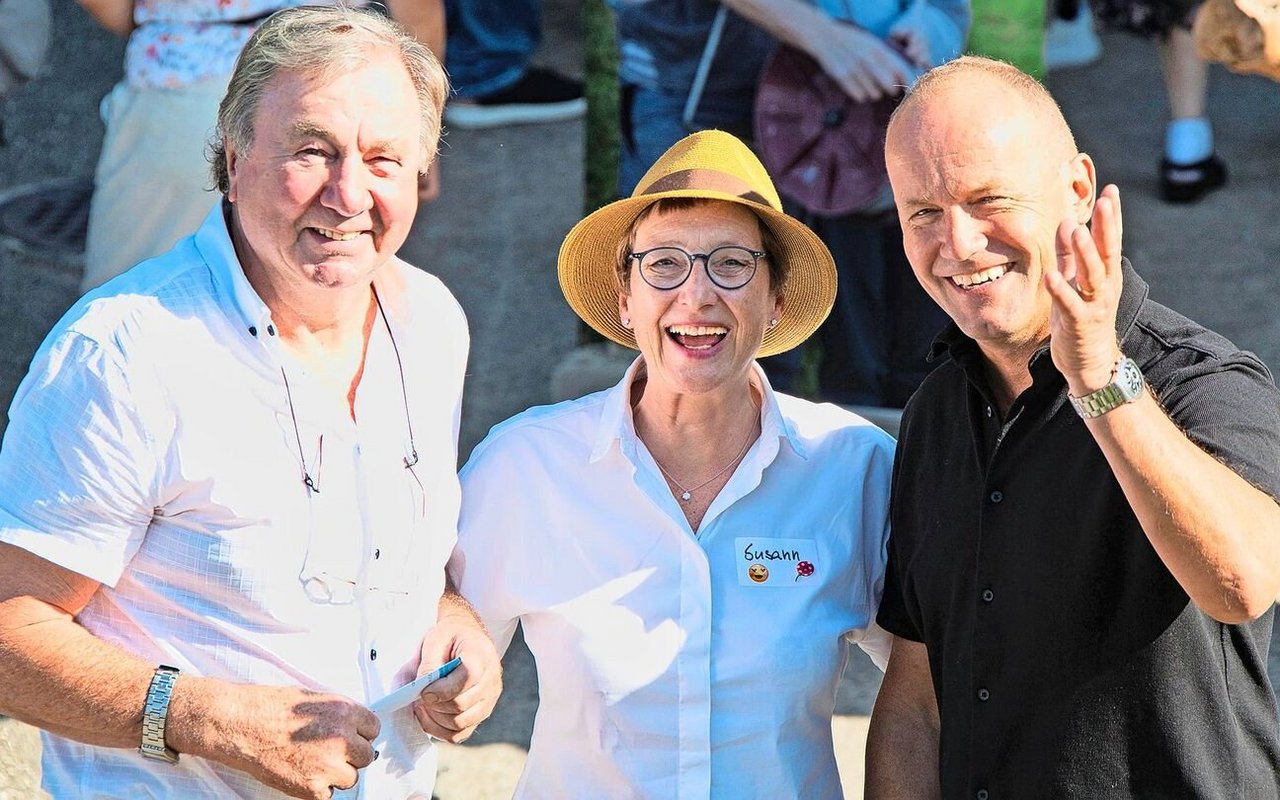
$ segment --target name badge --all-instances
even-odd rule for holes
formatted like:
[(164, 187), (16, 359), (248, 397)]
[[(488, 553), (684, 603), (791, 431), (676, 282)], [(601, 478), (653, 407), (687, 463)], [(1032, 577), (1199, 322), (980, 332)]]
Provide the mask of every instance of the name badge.
[(822, 566), (819, 562), (816, 541), (808, 539), (755, 538), (735, 538), (735, 554), (739, 584), (746, 586), (798, 587), (818, 579)]

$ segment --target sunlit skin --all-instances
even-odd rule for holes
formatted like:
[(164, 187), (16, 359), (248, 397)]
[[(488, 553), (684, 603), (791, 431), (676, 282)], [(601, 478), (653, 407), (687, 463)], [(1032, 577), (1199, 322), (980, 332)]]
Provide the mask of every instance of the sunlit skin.
[(232, 203), (232, 238), (245, 273), (265, 300), (288, 296), (294, 304), (326, 303), (325, 292), (355, 288), (364, 291), (375, 272), (393, 256), (407, 238), (418, 204), (418, 174), (423, 165), (417, 98), (407, 72), (397, 56), (390, 51), (371, 54), (367, 64), (339, 75), (321, 78), (288, 72), (277, 75), (267, 86), (256, 115), (254, 140), (243, 150), (228, 142), (229, 199)]
[[(753, 278), (743, 287), (727, 290), (714, 285), (698, 258), (689, 277), (678, 289), (657, 290), (645, 283), (632, 261), (628, 291), (619, 294), (619, 317), (630, 324), (647, 367), (646, 401), (719, 392), (745, 397), (751, 366), (771, 319), (782, 315), (782, 301), (770, 286), (768, 263), (762, 257)], [(712, 201), (692, 208), (651, 214), (636, 230), (633, 250), (637, 252), (660, 246), (678, 246), (691, 253), (706, 253), (719, 246), (736, 245), (762, 250), (760, 224), (755, 214), (735, 203)], [(723, 337), (699, 337), (698, 348), (686, 346), (669, 331), (674, 325), (724, 328)]]
[[(1091, 217), (1096, 184), (1094, 166), (1087, 154), (1077, 153), (1053, 126), (1038, 117), (1006, 87), (977, 78), (990, 85), (964, 91), (944, 88), (910, 108), (892, 125), (887, 142), (888, 169), (903, 230), (905, 251), (920, 284), (992, 361), (1026, 363), (1027, 356), (1049, 338), (1052, 300), (1044, 281), (1046, 273), (1057, 270), (1056, 243), (1058, 227), (1066, 218), (1085, 225)], [(982, 97), (983, 125), (971, 124), (974, 97)]]

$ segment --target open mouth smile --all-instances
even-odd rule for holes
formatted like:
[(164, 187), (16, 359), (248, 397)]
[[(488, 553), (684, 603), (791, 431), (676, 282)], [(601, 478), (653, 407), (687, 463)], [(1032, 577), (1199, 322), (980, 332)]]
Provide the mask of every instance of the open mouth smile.
[(690, 350), (708, 350), (719, 344), (729, 332), (727, 327), (716, 325), (670, 325), (665, 329), (669, 337), (673, 339), (676, 343)]
[(362, 235), (363, 231), (358, 231), (345, 233), (329, 229), (316, 227), (309, 228), (325, 238), (335, 241), (342, 242), (351, 241)]
[(949, 276), (953, 284), (963, 290), (971, 290), (976, 287), (995, 282), (1005, 275), (1008, 271), (1008, 265), (999, 265), (974, 273)]

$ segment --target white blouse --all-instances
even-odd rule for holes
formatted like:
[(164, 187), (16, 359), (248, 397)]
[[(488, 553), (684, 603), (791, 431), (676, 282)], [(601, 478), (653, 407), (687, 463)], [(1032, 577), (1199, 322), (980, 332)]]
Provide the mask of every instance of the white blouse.
[(889, 645), (887, 634), (874, 625), (885, 570), (893, 439), (849, 411), (773, 393), (758, 366), (753, 376), (763, 390), (762, 433), (711, 506), (695, 536), (648, 450), (634, 432), (628, 389), (644, 363), (639, 358), (618, 386), (577, 400), (529, 410), (494, 428), (462, 471), (463, 505), (451, 574), (484, 618), (501, 649), (508, 646), (518, 621), (538, 665), (540, 705), (517, 798), (841, 797), (831, 732), (837, 685), (848, 655), (847, 642), (857, 642), (883, 668)]

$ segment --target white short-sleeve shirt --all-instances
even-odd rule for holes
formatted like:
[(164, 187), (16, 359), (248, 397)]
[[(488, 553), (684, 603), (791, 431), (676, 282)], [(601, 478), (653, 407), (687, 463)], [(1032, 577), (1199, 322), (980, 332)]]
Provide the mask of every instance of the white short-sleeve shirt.
[[(80, 300), (50, 333), (14, 399), (0, 457), (0, 539), (102, 583), (78, 619), (88, 631), (147, 660), (230, 681), (307, 687), (372, 702), (412, 677), (422, 638), (434, 623), (457, 521), (456, 438), (468, 338), (462, 310), (440, 281), (396, 259), (380, 268), (374, 283), (387, 321), (375, 320), (353, 420), (345, 397), (329, 397), (281, 350), (270, 315), (240, 268), (219, 206), (193, 236)], [(242, 773), (193, 756), (174, 766), (143, 759), (136, 751), (93, 747), (45, 733), (42, 779), (54, 797), (282, 797)], [(385, 726), (379, 759), (362, 772), (356, 795), (372, 798), (431, 797), (436, 753), (407, 709)], [(301, 480), (304, 459), (320, 490), (312, 494)], [(418, 463), (406, 469), (410, 421)]]
[(515, 796), (525, 798), (833, 798), (841, 795), (830, 729), (836, 691), (851, 641), (860, 644), (882, 668), (888, 653), (888, 636), (874, 624), (886, 561), (889, 491), (894, 444), (887, 434), (845, 410), (773, 393), (758, 367), (753, 378), (763, 389), (762, 433), (712, 504), (695, 536), (650, 454), (635, 433), (628, 399), (641, 359), (618, 386), (580, 399), (530, 410), (494, 428), (463, 469), (463, 509), (451, 573), (504, 648), (519, 621), (537, 663), (540, 699), (528, 759)]

